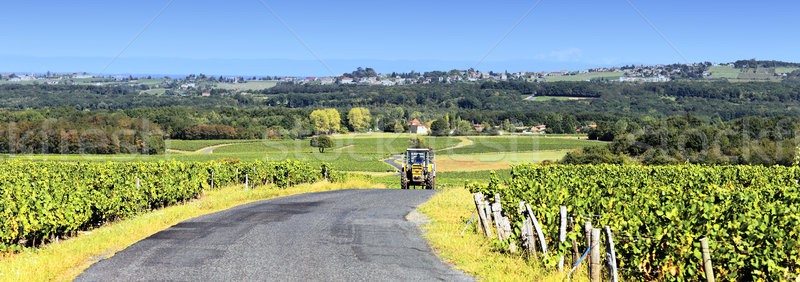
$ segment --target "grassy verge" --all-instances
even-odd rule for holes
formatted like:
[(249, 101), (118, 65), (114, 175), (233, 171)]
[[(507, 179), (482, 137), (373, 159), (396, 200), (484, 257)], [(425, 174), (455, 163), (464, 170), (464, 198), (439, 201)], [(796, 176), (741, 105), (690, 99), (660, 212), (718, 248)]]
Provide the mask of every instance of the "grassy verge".
[[(454, 264), (455, 268), (480, 279), (491, 281), (562, 281), (565, 275), (546, 269), (541, 263), (530, 261), (522, 255), (505, 253), (499, 249), (489, 240), (479, 234), (474, 219), (462, 236), (459, 235), (474, 211), (474, 204), (470, 201), (472, 197), (465, 188), (449, 188), (435, 195), (427, 202), (419, 207), (419, 211), (432, 219), (423, 228), (427, 232), (422, 236), (428, 239), (431, 246), (446, 262)], [(584, 274), (578, 274), (573, 280), (583, 281), (587, 279)]]
[(250, 202), (296, 194), (343, 189), (368, 188), (379, 188), (383, 185), (358, 180), (343, 183), (332, 183), (324, 182), (294, 186), (287, 189), (280, 189), (273, 186), (244, 190), (242, 185), (227, 187), (206, 193), (204, 197), (181, 205), (172, 206), (110, 224), (85, 232), (78, 236), (42, 247), (33, 251), (4, 256), (0, 262), (0, 281), (32, 281), (55, 280), (71, 280), (93, 263), (101, 259), (106, 258), (155, 233), (187, 219), (219, 211)]

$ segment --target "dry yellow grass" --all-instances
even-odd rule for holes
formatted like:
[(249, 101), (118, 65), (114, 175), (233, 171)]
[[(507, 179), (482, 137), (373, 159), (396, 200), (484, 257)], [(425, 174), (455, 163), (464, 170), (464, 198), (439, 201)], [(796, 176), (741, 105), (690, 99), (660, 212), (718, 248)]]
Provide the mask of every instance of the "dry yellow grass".
[[(567, 273), (561, 274), (551, 269), (547, 269), (541, 263), (527, 260), (524, 255), (505, 253), (494, 247), (493, 243), (480, 234), (476, 233), (475, 219), (462, 237), (459, 234), (474, 211), (474, 205), (471, 194), (464, 188), (451, 188), (438, 193), (429, 201), (419, 207), (419, 211), (430, 217), (431, 221), (422, 227), (427, 231), (423, 236), (428, 239), (431, 246), (446, 262), (454, 264), (454, 268), (458, 269), (481, 280), (492, 281), (563, 281)], [(583, 281), (587, 280), (585, 275), (577, 271), (572, 277), (572, 281)]]
[(335, 183), (321, 182), (313, 184), (305, 184), (283, 189), (272, 187), (260, 187), (256, 189), (244, 190), (242, 185), (227, 187), (219, 190), (207, 192), (203, 198), (182, 204), (161, 209), (135, 217), (112, 223), (95, 229), (70, 239), (47, 245), (35, 251), (5, 256), (0, 261), (0, 281), (32, 281), (71, 280), (93, 263), (101, 259), (106, 258), (155, 233), (187, 219), (214, 212), (255, 201), (297, 194), (341, 189), (382, 188), (383, 184), (373, 184), (368, 182), (355, 180), (344, 183)]

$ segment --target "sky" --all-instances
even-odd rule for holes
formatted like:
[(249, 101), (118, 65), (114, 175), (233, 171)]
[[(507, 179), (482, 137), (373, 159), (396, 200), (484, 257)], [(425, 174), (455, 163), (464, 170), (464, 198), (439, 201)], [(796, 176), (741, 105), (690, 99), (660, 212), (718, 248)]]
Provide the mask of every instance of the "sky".
[(800, 62), (800, 31), (793, 20), (800, 9), (799, 1), (647, 1), (641, 0), (427, 1), (292, 1), (250, 0), (217, 1), (195, 0), (86, 1), (30, 1), (6, 1), (0, 10), (3, 27), (0, 31), (0, 72), (86, 72), (96, 74), (172, 74), (329, 76), (351, 71), (358, 67), (371, 67), (382, 73), (476, 68), (483, 71), (550, 71), (633, 64), (661, 64), (711, 61), (720, 63), (753, 58)]

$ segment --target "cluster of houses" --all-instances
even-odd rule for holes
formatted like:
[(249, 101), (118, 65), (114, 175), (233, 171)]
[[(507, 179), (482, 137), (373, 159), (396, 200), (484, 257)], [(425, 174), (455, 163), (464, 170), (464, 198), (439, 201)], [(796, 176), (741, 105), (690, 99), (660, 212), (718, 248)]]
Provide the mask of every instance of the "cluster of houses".
[[(328, 77), (274, 77), (281, 82), (289, 83), (338, 84), (381, 85), (386, 86), (416, 84), (439, 83), (454, 83), (464, 81), (483, 81), (487, 80), (504, 81), (530, 81), (538, 79), (545, 82), (548, 77), (553, 77), (593, 73), (621, 73), (618, 82), (663, 82), (670, 81), (672, 76), (679, 74), (682, 70), (678, 66), (658, 64), (651, 66), (640, 65), (636, 66), (589, 68), (585, 70), (575, 71), (562, 70), (549, 72), (545, 71), (539, 72), (504, 72), (500, 73), (490, 72), (484, 72), (473, 70), (454, 70), (447, 72), (436, 72), (439, 76), (427, 76), (423, 74), (418, 74), (414, 76), (389, 74), (378, 74), (366, 77), (351, 77), (343, 75)], [(59, 80), (81, 78), (92, 78), (93, 76), (85, 73), (81, 74), (76, 73), (68, 74), (24, 74), (20, 75), (4, 73), (0, 75), (0, 79), (11, 81), (26, 81), (42, 79), (51, 84), (58, 84)], [(178, 86), (183, 89), (189, 89), (197, 87), (193, 82), (188, 81)], [(239, 82), (245, 78), (239, 77), (226, 78), (226, 82)], [(709, 76), (712, 74), (707, 72), (702, 75)]]
[(279, 79), (282, 82), (300, 83), (337, 84), (379, 85), (390, 86), (396, 85), (419, 84), (425, 84), (437, 82), (442, 83), (454, 83), (464, 81), (494, 80), (497, 81), (520, 80), (539, 78), (550, 76), (559, 76), (572, 74), (566, 70), (550, 72), (531, 72), (499, 73), (461, 70), (454, 74), (451, 72), (444, 76), (435, 76), (435, 77), (420, 75), (411, 78), (405, 77), (380, 74), (376, 76), (364, 77), (350, 77), (342, 75), (331, 77), (283, 77)]
[(47, 84), (65, 84), (67, 79), (92, 78), (93, 76), (85, 73), (81, 74), (76, 73), (68, 74), (63, 74), (49, 73), (49, 72), (45, 74), (26, 74), (4, 73), (0, 74), (0, 79), (7, 80), (10, 82), (40, 81), (43, 81)]
[(425, 84), (437, 82), (442, 83), (470, 82), (486, 80), (505, 81), (529, 81), (537, 79), (546, 81), (548, 77), (552, 77), (602, 72), (622, 72), (619, 82), (633, 82), (637, 81), (648, 82), (663, 82), (670, 81), (670, 75), (681, 69), (671, 69), (667, 71), (663, 65), (655, 66), (637, 66), (631, 69), (624, 69), (619, 67), (597, 68), (570, 72), (566, 70), (547, 72), (516, 72), (510, 73), (506, 72), (500, 73), (465, 70), (457, 71), (457, 73), (449, 72), (445, 75), (435, 77), (420, 75), (410, 78), (383, 74), (367, 77), (350, 77), (342, 75), (331, 77), (283, 77), (278, 80), (282, 82), (323, 84), (321, 85), (335, 84), (382, 85), (386, 86), (416, 84)]

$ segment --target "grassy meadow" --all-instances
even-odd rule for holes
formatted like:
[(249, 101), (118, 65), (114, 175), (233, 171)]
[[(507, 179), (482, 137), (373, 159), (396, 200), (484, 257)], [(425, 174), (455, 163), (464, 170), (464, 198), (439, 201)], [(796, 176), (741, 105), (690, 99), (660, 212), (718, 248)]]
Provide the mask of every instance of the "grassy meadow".
[(723, 65), (718, 65), (716, 66), (712, 66), (707, 69), (711, 74), (711, 78), (715, 78), (736, 79), (741, 71), (731, 66)]
[(224, 89), (238, 91), (247, 91), (267, 89), (277, 85), (278, 81), (276, 80), (247, 80), (246, 83), (218, 83), (217, 87)]

